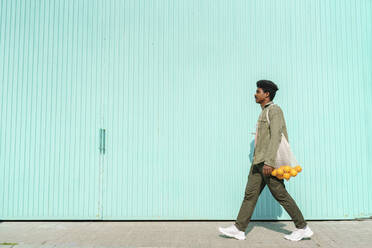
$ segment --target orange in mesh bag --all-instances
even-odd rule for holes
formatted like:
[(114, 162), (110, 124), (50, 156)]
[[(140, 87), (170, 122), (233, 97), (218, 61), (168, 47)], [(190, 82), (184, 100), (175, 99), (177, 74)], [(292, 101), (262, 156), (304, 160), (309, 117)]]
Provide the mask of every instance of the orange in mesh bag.
[[(272, 176), (274, 176), (280, 179), (285, 179), (288, 181), (291, 177), (295, 177), (298, 173), (302, 171), (302, 168), (298, 163), (283, 132), (281, 135), (281, 142), (278, 149), (276, 159), (275, 168), (272, 172)], [(269, 116), (268, 114), (271, 106), (270, 105), (266, 115), (268, 122), (269, 126), (270, 124)]]

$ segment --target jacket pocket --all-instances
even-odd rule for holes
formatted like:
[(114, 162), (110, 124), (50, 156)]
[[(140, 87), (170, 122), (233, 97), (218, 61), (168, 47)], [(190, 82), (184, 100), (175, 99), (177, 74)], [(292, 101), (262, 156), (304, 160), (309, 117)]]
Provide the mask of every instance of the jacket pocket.
[(258, 122), (258, 129), (266, 128), (266, 130), (269, 126), (268, 121), (264, 119), (260, 119)]

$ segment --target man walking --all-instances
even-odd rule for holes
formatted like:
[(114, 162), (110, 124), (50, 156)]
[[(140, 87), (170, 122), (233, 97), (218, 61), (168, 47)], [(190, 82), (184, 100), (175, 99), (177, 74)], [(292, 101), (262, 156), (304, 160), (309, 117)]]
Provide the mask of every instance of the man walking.
[(261, 105), (262, 111), (259, 117), (257, 127), (255, 141), (254, 158), (250, 170), (243, 200), (237, 219), (232, 226), (225, 228), (220, 227), (219, 231), (225, 235), (240, 240), (245, 240), (245, 231), (250, 221), (259, 196), (266, 185), (268, 185), (270, 191), (274, 198), (283, 206), (294, 222), (297, 229), (289, 235), (283, 237), (292, 241), (298, 241), (304, 238), (312, 237), (313, 233), (304, 219), (302, 214), (294, 200), (288, 193), (285, 187), (283, 179), (279, 179), (271, 175), (274, 168), (276, 155), (280, 144), (282, 132), (288, 141), (287, 130), (283, 113), (280, 107), (274, 104), (273, 100), (278, 89), (277, 85), (268, 80), (261, 80), (257, 82), (257, 88), (255, 96), (256, 102)]

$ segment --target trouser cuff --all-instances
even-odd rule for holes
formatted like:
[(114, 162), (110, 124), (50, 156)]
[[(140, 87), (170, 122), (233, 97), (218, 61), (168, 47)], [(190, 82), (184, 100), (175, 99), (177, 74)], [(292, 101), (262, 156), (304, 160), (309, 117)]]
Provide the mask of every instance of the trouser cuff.
[(298, 225), (296, 225), (297, 230), (298, 229), (302, 229), (306, 227), (307, 225), (307, 223), (305, 222), (303, 223), (302, 223)]
[(240, 226), (236, 221), (234, 224), (238, 230), (243, 231), (241, 232), (245, 232), (245, 228), (240, 227)]

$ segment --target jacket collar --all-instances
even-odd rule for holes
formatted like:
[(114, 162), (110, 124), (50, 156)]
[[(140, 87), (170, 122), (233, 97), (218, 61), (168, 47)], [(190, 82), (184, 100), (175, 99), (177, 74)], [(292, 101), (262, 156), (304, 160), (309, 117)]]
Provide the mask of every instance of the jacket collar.
[(268, 103), (264, 105), (265, 106), (261, 108), (263, 109), (271, 105), (272, 103), (273, 105), (273, 101), (272, 101), (268, 102)]

